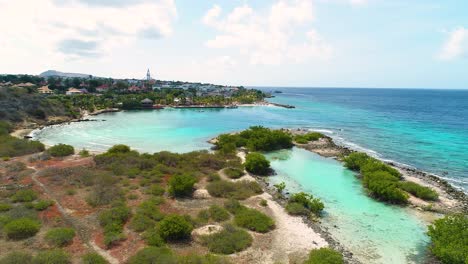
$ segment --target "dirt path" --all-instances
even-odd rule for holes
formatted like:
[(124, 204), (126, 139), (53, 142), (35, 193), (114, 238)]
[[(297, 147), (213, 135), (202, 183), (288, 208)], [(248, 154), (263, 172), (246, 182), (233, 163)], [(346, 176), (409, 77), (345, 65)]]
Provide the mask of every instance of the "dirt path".
[(59, 211), (66, 222), (74, 228), (83, 243), (85, 243), (88, 248), (91, 248), (97, 253), (103, 257), (111, 264), (119, 264), (119, 261), (108, 253), (108, 252), (102, 249), (93, 242), (95, 241), (90, 241), (90, 237), (87, 231), (87, 228), (74, 219), (60, 203), (51, 190), (41, 182), (37, 179), (38, 175), (38, 171), (35, 167), (29, 166), (27, 167), (35, 171), (34, 172), (31, 177), (35, 184), (37, 184), (51, 200), (53, 200)]

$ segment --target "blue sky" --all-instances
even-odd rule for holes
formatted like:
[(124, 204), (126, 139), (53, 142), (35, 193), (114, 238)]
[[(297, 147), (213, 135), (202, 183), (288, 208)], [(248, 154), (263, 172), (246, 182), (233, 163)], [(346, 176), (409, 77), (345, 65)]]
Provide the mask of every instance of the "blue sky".
[(144, 78), (148, 66), (157, 79), (211, 82), (222, 84), (272, 86), (432, 88), (468, 88), (468, 1), (400, 0), (261, 0), (254, 1), (150, 0), (0, 0), (0, 73), (27, 73), (36, 74), (49, 69), (93, 74), (99, 76)]

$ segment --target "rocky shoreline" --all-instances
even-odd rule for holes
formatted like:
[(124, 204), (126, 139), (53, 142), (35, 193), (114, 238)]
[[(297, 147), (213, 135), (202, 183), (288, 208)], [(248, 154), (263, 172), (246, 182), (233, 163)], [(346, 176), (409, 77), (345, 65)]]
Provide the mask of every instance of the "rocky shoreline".
[[(462, 191), (457, 189), (445, 180), (433, 174), (429, 173), (413, 168), (408, 167), (392, 162), (387, 161), (380, 159), (383, 162), (395, 168), (400, 171), (406, 180), (416, 182), (434, 189), (440, 194), (440, 203), (431, 204), (417, 199), (412, 199), (416, 203), (412, 203), (413, 206), (428, 211), (433, 211), (444, 214), (449, 213), (468, 213), (468, 196)], [(318, 141), (313, 141), (306, 144), (296, 144), (294, 145), (325, 157), (330, 157), (341, 161), (341, 157), (345, 156), (356, 150), (343, 146), (337, 145), (331, 137), (326, 136)], [(287, 130), (294, 134), (298, 134), (310, 132), (308, 129), (289, 129)]]

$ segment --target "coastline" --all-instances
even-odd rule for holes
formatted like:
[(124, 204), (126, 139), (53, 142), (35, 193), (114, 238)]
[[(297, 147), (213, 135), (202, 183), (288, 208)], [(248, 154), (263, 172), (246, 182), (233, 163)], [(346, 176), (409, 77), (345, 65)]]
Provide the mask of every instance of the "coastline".
[[(468, 196), (464, 192), (453, 187), (450, 183), (434, 174), (400, 164), (375, 157), (376, 158), (399, 171), (402, 175), (405, 181), (415, 182), (434, 189), (439, 195), (439, 201), (431, 202), (424, 201), (411, 195), (410, 194), (409, 205), (415, 209), (425, 211), (430, 211), (443, 214), (452, 213), (468, 213)], [(296, 147), (302, 148), (315, 153), (324, 157), (333, 158), (341, 162), (341, 157), (350, 153), (357, 151), (349, 147), (336, 144), (332, 137), (326, 136), (324, 138), (304, 144), (294, 143)], [(285, 129), (294, 134), (301, 134), (313, 131), (308, 129)]]

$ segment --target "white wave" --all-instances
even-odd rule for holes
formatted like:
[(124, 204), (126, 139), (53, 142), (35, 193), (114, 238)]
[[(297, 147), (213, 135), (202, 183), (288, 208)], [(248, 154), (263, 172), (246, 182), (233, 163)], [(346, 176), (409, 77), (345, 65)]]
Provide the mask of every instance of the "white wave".
[(314, 128), (308, 128), (309, 131), (318, 132), (328, 134), (334, 134), (334, 131), (326, 129)]

